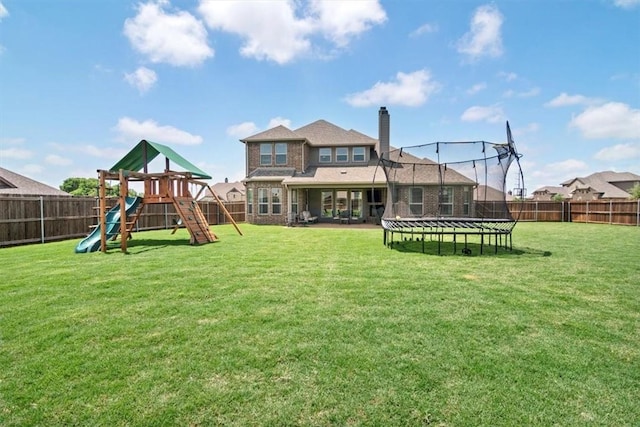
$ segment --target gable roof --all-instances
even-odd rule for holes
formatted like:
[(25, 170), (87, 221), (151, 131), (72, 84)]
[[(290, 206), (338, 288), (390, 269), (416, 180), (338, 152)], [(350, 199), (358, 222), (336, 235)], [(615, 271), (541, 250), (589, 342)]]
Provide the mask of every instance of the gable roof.
[(302, 140), (306, 139), (302, 136), (282, 125), (279, 125), (275, 127), (264, 131), (241, 140), (243, 142), (257, 142), (262, 141), (285, 140)]
[(318, 120), (314, 122), (299, 128), (295, 130), (291, 130), (284, 126), (280, 125), (240, 140), (242, 142), (281, 141), (289, 141), (296, 140), (308, 142), (312, 146), (328, 147), (331, 146), (374, 146), (378, 140), (354, 130), (346, 130), (325, 120)]
[(169, 160), (173, 162), (192, 174), (195, 178), (212, 179), (209, 175), (185, 159), (169, 147), (155, 142), (145, 140), (141, 140), (137, 145), (118, 162), (110, 168), (110, 172), (118, 172), (120, 169), (132, 171), (140, 171), (161, 153)]
[(205, 189), (204, 195), (200, 200), (205, 200), (214, 199), (213, 195), (211, 194), (211, 190), (213, 190), (220, 200), (227, 201), (227, 195), (232, 192), (236, 192), (241, 194), (243, 197), (245, 194), (245, 186), (241, 182), (237, 181), (235, 182), (223, 182), (212, 185)]
[(560, 184), (566, 188), (577, 182), (582, 185), (576, 185), (576, 188), (585, 189), (590, 188), (596, 192), (601, 193), (603, 198), (628, 198), (630, 194), (612, 183), (633, 182), (640, 182), (640, 176), (629, 172), (622, 172), (605, 171), (592, 174), (586, 177), (575, 177)]
[(71, 195), (63, 191), (39, 182), (27, 177), (0, 167), (0, 195), (40, 196), (66, 196), (70, 197)]
[(318, 146), (373, 145), (378, 141), (359, 132), (352, 130), (348, 131), (338, 126), (324, 120), (318, 120), (312, 123), (295, 130), (296, 134), (302, 135), (308, 140), (311, 145)]

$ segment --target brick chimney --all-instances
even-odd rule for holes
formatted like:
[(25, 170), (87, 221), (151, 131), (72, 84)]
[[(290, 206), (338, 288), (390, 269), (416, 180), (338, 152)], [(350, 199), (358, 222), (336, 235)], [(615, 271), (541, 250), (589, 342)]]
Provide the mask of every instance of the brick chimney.
[(377, 150), (378, 157), (381, 157), (383, 153), (388, 155), (390, 148), (390, 116), (385, 106), (381, 106), (379, 112), (379, 126)]

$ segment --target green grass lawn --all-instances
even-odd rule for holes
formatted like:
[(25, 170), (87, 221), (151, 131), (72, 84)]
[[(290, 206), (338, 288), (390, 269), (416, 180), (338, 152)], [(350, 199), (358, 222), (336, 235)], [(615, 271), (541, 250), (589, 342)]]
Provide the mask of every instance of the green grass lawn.
[(74, 254), (78, 240), (0, 249), (0, 425), (80, 425), (103, 426), (138, 425), (277, 425), (590, 426), (639, 426), (640, 415), (640, 228), (589, 224), (521, 223), (514, 228), (513, 251), (466, 256), (443, 249), (443, 256), (410, 251), (410, 242), (393, 250), (382, 245), (382, 230), (301, 228), (240, 225), (245, 235), (240, 237), (231, 226), (214, 227), (219, 243), (190, 247), (186, 230), (136, 233), (125, 255), (115, 248), (107, 253)]

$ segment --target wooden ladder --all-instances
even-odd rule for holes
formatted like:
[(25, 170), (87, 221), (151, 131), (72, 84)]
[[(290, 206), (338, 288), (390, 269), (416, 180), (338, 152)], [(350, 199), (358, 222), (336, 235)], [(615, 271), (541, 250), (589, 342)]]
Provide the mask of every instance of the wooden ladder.
[(192, 197), (174, 197), (174, 205), (177, 212), (182, 220), (182, 222), (188, 230), (191, 236), (191, 244), (200, 244), (213, 242), (217, 240), (217, 238), (211, 231), (204, 215), (197, 202)]

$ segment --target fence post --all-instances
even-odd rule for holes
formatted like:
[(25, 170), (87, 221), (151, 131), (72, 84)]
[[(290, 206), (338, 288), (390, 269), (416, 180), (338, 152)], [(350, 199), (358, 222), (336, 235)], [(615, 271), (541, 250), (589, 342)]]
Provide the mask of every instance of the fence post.
[(537, 200), (535, 203), (535, 222), (538, 222), (538, 216), (539, 204)]
[(612, 224), (612, 202), (610, 199), (609, 204), (609, 224)]
[(589, 223), (589, 201), (587, 201), (586, 204), (586, 218), (585, 223)]
[(564, 222), (564, 217), (565, 219), (564, 212), (564, 208), (565, 202), (563, 201), (559, 202), (561, 203), (561, 222)]
[(638, 199), (637, 206), (637, 226), (640, 226), (640, 199)]
[(44, 200), (43, 196), (39, 196), (40, 202), (40, 212), (41, 232), (41, 243), (45, 243), (45, 231), (44, 226), (45, 228), (44, 213)]

